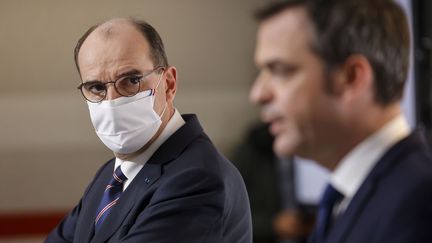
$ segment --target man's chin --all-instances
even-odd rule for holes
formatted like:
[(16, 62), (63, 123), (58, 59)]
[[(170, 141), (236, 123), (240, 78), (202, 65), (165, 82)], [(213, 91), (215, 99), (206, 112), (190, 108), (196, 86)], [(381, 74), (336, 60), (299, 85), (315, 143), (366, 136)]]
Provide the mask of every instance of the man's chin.
[(295, 147), (292, 145), (294, 144), (287, 141), (279, 141), (281, 140), (276, 138), (273, 144), (273, 150), (277, 156), (281, 158), (285, 158), (293, 156), (295, 153)]

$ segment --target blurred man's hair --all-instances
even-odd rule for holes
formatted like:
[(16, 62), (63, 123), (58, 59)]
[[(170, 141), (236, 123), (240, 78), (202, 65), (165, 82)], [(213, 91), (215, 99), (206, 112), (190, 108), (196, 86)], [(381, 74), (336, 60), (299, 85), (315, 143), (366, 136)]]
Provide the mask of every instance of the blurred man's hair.
[[(309, 43), (313, 51), (323, 60), (328, 71), (344, 63), (348, 57), (354, 54), (359, 54), (365, 56), (371, 64), (374, 73), (375, 89), (375, 100), (382, 105), (390, 104), (401, 99), (409, 63), (409, 30), (407, 20), (404, 12), (399, 5), (392, 0), (286, 0), (284, 1), (276, 1), (261, 9), (256, 12), (256, 18), (261, 22), (266, 20), (278, 14), (286, 9), (298, 7), (304, 8), (314, 29), (313, 38)], [(327, 88), (332, 87), (329, 83)]]

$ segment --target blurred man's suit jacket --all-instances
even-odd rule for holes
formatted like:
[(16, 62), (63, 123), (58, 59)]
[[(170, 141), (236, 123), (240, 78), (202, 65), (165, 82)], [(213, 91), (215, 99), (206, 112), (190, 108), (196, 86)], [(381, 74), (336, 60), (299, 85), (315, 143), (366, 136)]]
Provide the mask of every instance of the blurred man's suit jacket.
[[(432, 242), (432, 161), (429, 148), (423, 136), (419, 131), (410, 135), (389, 149), (372, 170), (355, 195), (345, 211), (337, 217), (326, 238), (326, 243), (421, 243)], [(315, 234), (311, 238), (311, 242), (316, 242)]]

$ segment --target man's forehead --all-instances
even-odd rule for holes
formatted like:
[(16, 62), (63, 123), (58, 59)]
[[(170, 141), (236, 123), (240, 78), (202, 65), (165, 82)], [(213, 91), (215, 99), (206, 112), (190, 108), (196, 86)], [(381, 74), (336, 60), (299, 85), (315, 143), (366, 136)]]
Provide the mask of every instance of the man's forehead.
[(97, 27), (88, 37), (88, 38), (95, 37), (107, 39), (114, 38), (118, 37), (122, 35), (133, 35), (140, 34), (138, 30), (133, 24), (132, 22), (126, 19), (122, 19), (121, 18), (117, 19), (113, 19), (106, 22)]
[[(148, 54), (149, 45), (148, 41), (132, 23), (126, 20), (120, 19), (116, 19), (103, 24), (94, 30), (83, 43), (78, 58), (80, 59), (84, 56), (95, 54), (101, 54), (105, 56), (110, 54), (114, 56), (118, 54), (128, 55), (138, 51), (143, 51)], [(113, 48), (114, 45), (117, 48)]]
[(310, 19), (307, 14), (306, 10), (302, 7), (297, 6), (297, 7), (288, 8), (271, 17), (261, 22), (258, 34), (274, 37), (282, 36), (286, 35), (290, 35), (294, 33), (302, 33), (305, 35), (309, 35), (313, 29)]
[(310, 21), (306, 14), (306, 11), (301, 7), (292, 7), (294, 8), (289, 8), (267, 19), (260, 24), (257, 35), (257, 45), (255, 53), (255, 59), (258, 65), (263, 65), (271, 59), (280, 58), (287, 58), (287, 55), (293, 55), (300, 49), (309, 48), (309, 44), (311, 40), (312, 32)]
[(78, 61), (81, 71), (82, 79), (114, 79), (118, 74), (131, 69), (140, 67), (151, 68), (151, 64), (149, 44), (139, 31), (134, 26), (124, 22), (118, 22), (114, 23), (108, 23), (96, 29), (84, 42), (78, 56)]

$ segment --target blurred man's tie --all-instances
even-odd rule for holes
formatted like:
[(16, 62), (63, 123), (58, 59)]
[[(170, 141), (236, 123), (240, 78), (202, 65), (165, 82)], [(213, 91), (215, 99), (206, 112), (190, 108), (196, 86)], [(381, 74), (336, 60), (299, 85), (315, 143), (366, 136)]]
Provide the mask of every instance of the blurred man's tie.
[(328, 184), (325, 190), (321, 201), (319, 206), (317, 222), (316, 231), (316, 236), (317, 242), (321, 243), (325, 242), (328, 233), (332, 223), (333, 219), (332, 215), (333, 213), (333, 209), (336, 203), (340, 202), (343, 197), (343, 195), (332, 186)]

